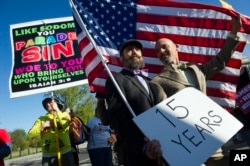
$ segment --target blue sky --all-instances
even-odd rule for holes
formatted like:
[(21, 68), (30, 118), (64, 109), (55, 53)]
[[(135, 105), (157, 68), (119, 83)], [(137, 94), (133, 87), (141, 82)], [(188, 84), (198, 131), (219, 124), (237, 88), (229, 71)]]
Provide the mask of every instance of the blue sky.
[[(10, 37), (10, 25), (20, 23), (53, 18), (63, 17), (67, 17), (72, 15), (68, 0), (45, 0), (41, 1), (27, 0), (22, 1), (14, 0), (10, 0), (6, 1), (0, 1), (0, 17), (1, 15), (0, 24), (0, 57), (1, 55), (0, 68), (1, 75), (0, 84), (0, 128), (4, 128), (10, 131), (17, 129), (24, 129), (26, 132), (31, 127), (36, 119), (41, 115), (46, 113), (41, 104), (41, 102), (43, 99), (43, 94), (36, 94), (28, 96), (16, 98), (10, 98), (9, 87), (9, 79), (11, 70), (12, 62), (11, 46)], [(250, 16), (249, 5), (249, 0), (227, 0), (227, 2), (231, 4), (235, 10), (246, 15)], [(219, 0), (185, 0), (183, 1), (196, 2), (210, 4), (221, 6)], [(245, 54), (250, 55), (250, 48), (245, 49)]]

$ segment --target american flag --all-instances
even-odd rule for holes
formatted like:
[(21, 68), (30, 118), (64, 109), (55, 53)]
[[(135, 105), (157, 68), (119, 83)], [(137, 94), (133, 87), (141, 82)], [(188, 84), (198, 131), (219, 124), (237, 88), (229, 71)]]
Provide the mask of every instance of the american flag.
[[(79, 46), (83, 60), (83, 64), (88, 78), (89, 86), (92, 92), (105, 93), (105, 82), (108, 75), (100, 57), (97, 55), (101, 55), (105, 60), (111, 72), (120, 72), (122, 65), (119, 60), (119, 50), (120, 46), (125, 40), (134, 38), (140, 41), (144, 45), (143, 54), (147, 69), (149, 70), (149, 77), (153, 78), (158, 73), (162, 70), (162, 64), (158, 59), (154, 50), (154, 45), (156, 40), (162, 37), (166, 37), (172, 39), (179, 47), (179, 60), (185, 62), (191, 62), (204, 63), (213, 58), (218, 53), (231, 29), (231, 16), (236, 17), (237, 12), (220, 7), (203, 4), (160, 0), (73, 0), (72, 6), (78, 38)], [(235, 107), (236, 89), (236, 85), (238, 80), (241, 64), (242, 53), (245, 46), (250, 29), (250, 19), (242, 15), (243, 27), (238, 34), (241, 42), (236, 49), (225, 69), (218, 73), (211, 79), (207, 81), (207, 94), (210, 98), (229, 111)]]

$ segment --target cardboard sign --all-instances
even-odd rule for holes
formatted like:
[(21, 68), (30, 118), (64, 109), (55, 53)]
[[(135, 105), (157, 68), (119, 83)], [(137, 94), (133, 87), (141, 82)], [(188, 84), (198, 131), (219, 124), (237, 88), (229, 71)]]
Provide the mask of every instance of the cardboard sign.
[(203, 163), (217, 150), (242, 128), (243, 126), (240, 122), (224, 109), (201, 92), (193, 88), (186, 88), (165, 100), (143, 113), (133, 119), (134, 121), (146, 136), (151, 139), (158, 139), (160, 142), (162, 147), (164, 159), (172, 166), (188, 165), (193, 166), (199, 166)]

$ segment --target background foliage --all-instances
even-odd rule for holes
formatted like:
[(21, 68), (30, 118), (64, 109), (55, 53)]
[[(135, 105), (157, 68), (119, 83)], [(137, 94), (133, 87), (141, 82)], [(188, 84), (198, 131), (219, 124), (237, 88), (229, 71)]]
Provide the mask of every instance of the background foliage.
[(46, 93), (45, 96), (47, 97), (51, 97), (52, 95), (61, 102), (64, 106), (63, 111), (68, 107), (72, 109), (75, 113), (78, 116), (86, 123), (90, 118), (94, 116), (94, 112), (96, 105), (96, 100), (94, 94), (90, 93), (90, 91), (88, 85), (83, 85), (81, 86), (77, 86), (69, 88), (56, 91), (52, 93)]

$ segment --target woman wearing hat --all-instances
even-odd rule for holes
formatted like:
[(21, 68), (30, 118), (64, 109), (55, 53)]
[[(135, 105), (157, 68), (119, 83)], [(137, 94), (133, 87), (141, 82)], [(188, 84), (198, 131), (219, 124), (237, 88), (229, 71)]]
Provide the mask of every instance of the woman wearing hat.
[(49, 98), (45, 98), (42, 102), (43, 107), (48, 111), (45, 115), (39, 117), (35, 122), (33, 126), (28, 133), (28, 138), (31, 139), (36, 137), (39, 135), (41, 136), (42, 146), (42, 166), (73, 166), (74, 162), (72, 153), (71, 149), (71, 145), (69, 137), (69, 123), (68, 119), (70, 118), (67, 113), (60, 112), (63, 107), (56, 99)]

